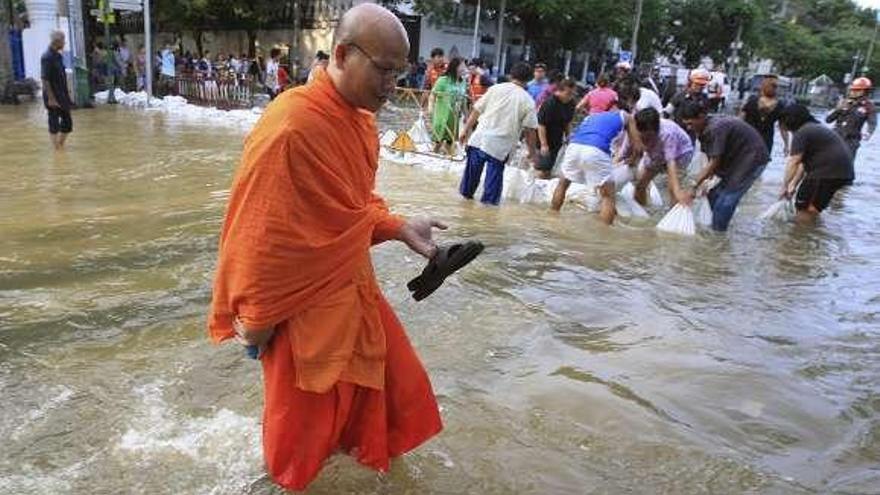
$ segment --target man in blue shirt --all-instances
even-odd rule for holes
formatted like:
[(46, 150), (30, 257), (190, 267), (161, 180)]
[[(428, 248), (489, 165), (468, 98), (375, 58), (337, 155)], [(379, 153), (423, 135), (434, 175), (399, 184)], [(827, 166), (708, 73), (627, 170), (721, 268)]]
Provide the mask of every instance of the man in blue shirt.
[(538, 97), (542, 94), (549, 84), (549, 82), (546, 77), (546, 65), (542, 63), (537, 63), (534, 67), (533, 80), (528, 83), (526, 89), (533, 100), (537, 101)]
[(62, 56), (62, 52), (65, 45), (65, 34), (60, 31), (53, 31), (50, 36), (50, 44), (47, 50), (41, 57), (41, 76), (44, 106), (47, 110), (50, 138), (55, 150), (61, 150), (68, 135), (72, 130), (72, 118), (70, 112), (72, 104), (68, 91), (66, 75)]

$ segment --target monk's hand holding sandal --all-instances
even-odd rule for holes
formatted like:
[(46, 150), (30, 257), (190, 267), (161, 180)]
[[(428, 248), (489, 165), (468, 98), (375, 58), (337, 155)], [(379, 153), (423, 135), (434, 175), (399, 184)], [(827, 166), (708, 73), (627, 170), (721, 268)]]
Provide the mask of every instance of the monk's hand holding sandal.
[(404, 242), (410, 249), (426, 258), (430, 259), (436, 254), (437, 248), (432, 236), (433, 227), (444, 231), (448, 228), (445, 224), (434, 219), (424, 218), (414, 218), (406, 221), (398, 234), (397, 240)]

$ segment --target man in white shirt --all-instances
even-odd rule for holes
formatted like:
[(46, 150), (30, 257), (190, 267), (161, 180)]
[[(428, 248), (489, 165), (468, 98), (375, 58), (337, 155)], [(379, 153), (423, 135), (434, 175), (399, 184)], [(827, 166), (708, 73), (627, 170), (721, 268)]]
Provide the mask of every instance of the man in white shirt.
[(536, 131), (538, 124), (534, 101), (524, 88), (531, 74), (531, 69), (527, 63), (518, 63), (511, 69), (511, 82), (494, 85), (476, 102), (460, 137), (461, 144), (466, 145), (467, 163), (460, 186), (460, 194), (467, 199), (472, 199), (480, 181), (484, 167), (488, 164), (485, 182), (481, 202), (485, 204), (498, 205), (501, 198), (503, 180), (504, 164), (518, 145), (521, 134), (525, 133), (529, 158), (534, 166), (536, 159), (535, 149), (537, 138)]
[(270, 51), (270, 57), (266, 64), (265, 85), (272, 99), (279, 93), (280, 87), (278, 76), (279, 66), (278, 60), (282, 51), (277, 48), (272, 48)]

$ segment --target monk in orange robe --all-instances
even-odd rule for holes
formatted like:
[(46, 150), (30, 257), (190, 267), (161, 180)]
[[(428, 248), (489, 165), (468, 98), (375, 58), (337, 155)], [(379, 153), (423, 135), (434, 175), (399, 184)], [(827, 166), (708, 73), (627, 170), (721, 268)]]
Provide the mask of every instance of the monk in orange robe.
[(374, 4), (361, 4), (345, 13), (335, 33), (333, 56), (327, 69), (317, 72), (312, 83), (278, 95), (246, 140), (242, 162), (235, 177), (221, 238), (209, 325), (210, 336), (217, 342), (232, 339), (260, 347), (264, 379), (263, 449), (267, 469), (274, 481), (287, 489), (302, 490), (317, 476), (325, 460), (336, 451), (348, 452), (362, 464), (384, 472), (392, 459), (418, 446), (442, 430), (438, 407), (428, 378), (401, 325), (377, 284), (369, 252), (371, 245), (397, 239), (428, 259), (438, 250), (432, 239), (432, 228), (447, 228), (432, 219), (405, 219), (389, 212), (384, 201), (374, 193), (379, 147), (375, 113), (393, 92), (398, 76), (407, 70), (408, 38), (403, 26), (392, 13)]

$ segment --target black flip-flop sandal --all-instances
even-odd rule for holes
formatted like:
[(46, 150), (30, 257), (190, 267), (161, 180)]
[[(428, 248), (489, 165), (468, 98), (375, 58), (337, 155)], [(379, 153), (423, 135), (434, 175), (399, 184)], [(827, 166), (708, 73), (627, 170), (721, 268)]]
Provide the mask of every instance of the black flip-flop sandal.
[(412, 293), (413, 298), (417, 301), (421, 301), (433, 293), (442, 285), (446, 278), (473, 261), (484, 249), (484, 245), (478, 241), (468, 241), (463, 243), (458, 243), (439, 248), (436, 254), (428, 263), (421, 274), (408, 283), (407, 287)]

